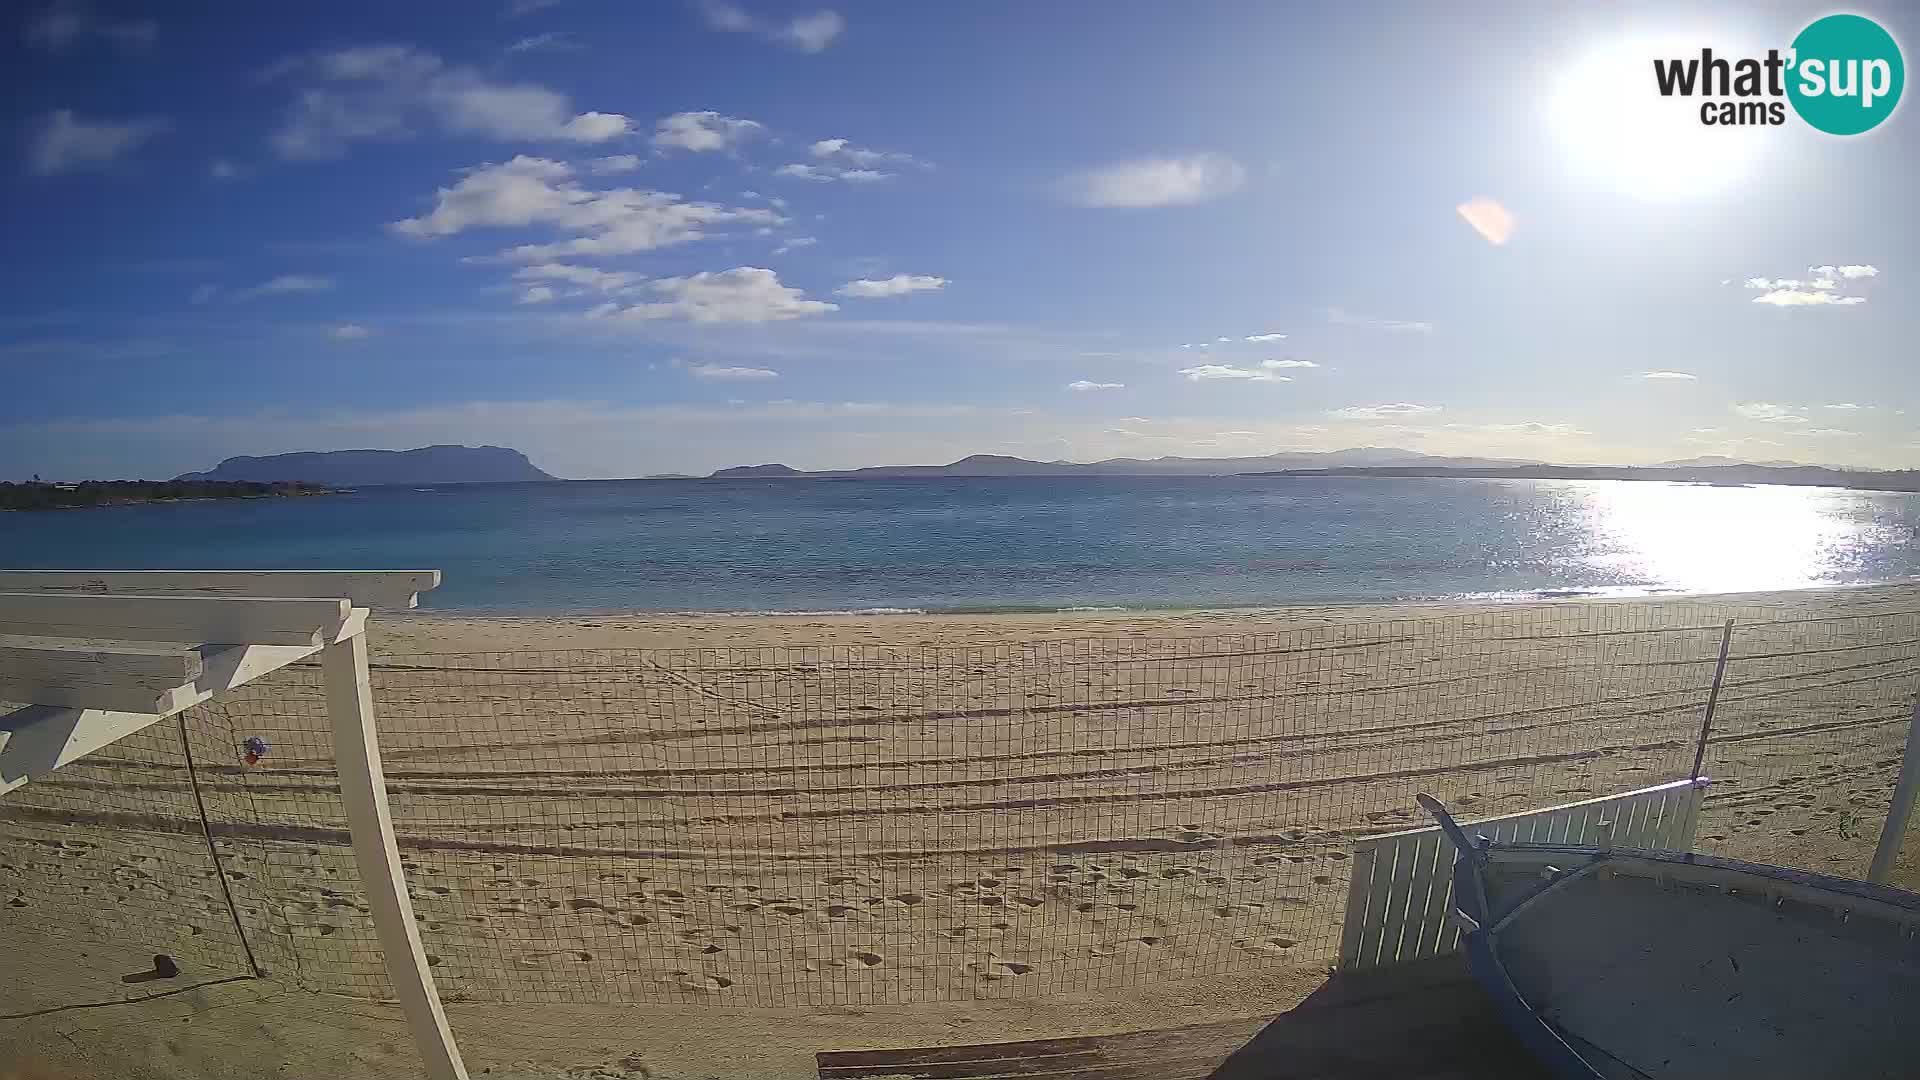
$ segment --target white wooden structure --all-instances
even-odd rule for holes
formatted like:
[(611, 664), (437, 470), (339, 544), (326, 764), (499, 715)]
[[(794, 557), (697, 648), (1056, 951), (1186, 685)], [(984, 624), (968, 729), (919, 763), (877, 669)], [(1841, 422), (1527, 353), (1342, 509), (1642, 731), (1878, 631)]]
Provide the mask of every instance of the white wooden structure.
[[(1452, 953), (1458, 948), (1459, 931), (1451, 916), (1454, 847), (1437, 826), (1366, 838), (1354, 846), (1339, 965), (1348, 970), (1383, 966)], [(1590, 845), (1600, 842), (1603, 822), (1617, 847), (1690, 851), (1709, 779), (1699, 777), (1544, 809), (1462, 824), (1469, 833), (1498, 841)]]
[(439, 571), (0, 571), (0, 703), (0, 740), (0, 796), (95, 750), (295, 661), (319, 654), (341, 787), (358, 865), (389, 974), (429, 1076), (438, 1080), (466, 1077), (421, 946), (389, 815), (369, 679), (365, 627), (370, 607), (414, 607), (418, 593), (439, 585)]

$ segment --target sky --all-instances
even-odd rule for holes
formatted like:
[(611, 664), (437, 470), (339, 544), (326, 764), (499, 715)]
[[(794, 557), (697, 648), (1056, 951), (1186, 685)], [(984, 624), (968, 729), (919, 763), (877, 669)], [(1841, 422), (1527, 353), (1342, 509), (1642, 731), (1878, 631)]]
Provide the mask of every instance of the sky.
[[(10, 5), (0, 41), (8, 163), (0, 168), (8, 257), (0, 267), (0, 479), (163, 478), (240, 454), (452, 443), (512, 445), (561, 477), (624, 477), (779, 461), (803, 468), (942, 462), (980, 451), (1044, 459), (1246, 455), (1367, 445), (1572, 462), (1643, 463), (1713, 454), (1887, 468), (1920, 466), (1916, 199), (1920, 123), (1909, 104), (1864, 136), (1830, 137), (1803, 125), (1707, 129), (1688, 101), (1657, 98), (1649, 60), (1708, 47), (1735, 57), (1783, 47), (1827, 6), (1637, 7), (1088, 3), (922, 4), (476, 0), (454, 4)], [(1903, 42), (1920, 41), (1920, 15), (1862, 7)]]

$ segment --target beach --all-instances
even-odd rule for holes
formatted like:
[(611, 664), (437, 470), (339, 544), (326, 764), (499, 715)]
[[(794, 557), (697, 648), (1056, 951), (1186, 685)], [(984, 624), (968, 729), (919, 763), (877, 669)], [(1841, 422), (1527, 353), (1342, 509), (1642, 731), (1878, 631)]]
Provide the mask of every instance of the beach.
[[(1431, 790), (1471, 818), (1535, 809), (1687, 777), (1727, 619), (1737, 623), (1703, 771), (1713, 777), (1697, 846), (1717, 853), (1859, 877), (1878, 835), (1913, 700), (1919, 590), (1907, 585), (1703, 597), (1201, 611), (869, 616), (381, 616), (371, 630), (382, 747), (421, 934), (469, 1064), (535, 1075), (787, 1075), (816, 1049), (1061, 1036), (1274, 1014), (1309, 995), (1336, 961), (1354, 841), (1423, 823), (1411, 796)], [(85, 1010), (0, 1022), (0, 1041), (16, 1054), (56, 1063), (119, 1053), (154, 1053), (154, 1075), (243, 1075), (236, 1047), (357, 1075), (404, 1074), (410, 1048), (380, 997), (385, 984), (339, 822), (315, 677), (299, 672), (258, 685), (186, 726), (244, 935), (271, 979), (220, 986), (113, 1010), (132, 1027)], [(197, 974), (245, 972), (168, 729), (129, 739), (115, 761), (75, 765), (0, 805), (0, 943), (34, 973), (9, 985), (0, 1012), (12, 1014), (152, 992), (120, 978), (165, 951)], [(234, 763), (232, 741), (253, 734), (274, 746), (260, 768)], [(1916, 881), (1910, 850), (1895, 883)]]

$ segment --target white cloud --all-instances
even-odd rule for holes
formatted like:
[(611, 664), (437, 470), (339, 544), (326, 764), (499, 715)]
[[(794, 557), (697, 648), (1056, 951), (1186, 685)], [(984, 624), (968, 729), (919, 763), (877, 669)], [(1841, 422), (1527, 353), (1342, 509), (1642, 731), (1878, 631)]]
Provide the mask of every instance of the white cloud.
[(575, 51), (582, 48), (568, 32), (551, 31), (521, 38), (508, 45), (505, 51), (511, 53)]
[(1180, 369), (1179, 374), (1185, 376), (1188, 381), (1237, 380), (1271, 382), (1291, 382), (1291, 377), (1278, 375), (1269, 370), (1212, 364)]
[(33, 46), (53, 52), (61, 52), (88, 38), (99, 38), (123, 49), (136, 52), (151, 47), (158, 33), (158, 24), (151, 19), (119, 20), (94, 14), (86, 3), (77, 0), (57, 0), (50, 7), (27, 22), (26, 39)]
[(774, 249), (772, 254), (777, 255), (785, 254), (798, 249), (812, 246), (818, 243), (817, 238), (809, 236), (795, 236), (787, 239)]
[(893, 177), (898, 174), (877, 168), (884, 165), (928, 168), (927, 164), (907, 153), (876, 150), (854, 146), (845, 137), (817, 140), (809, 148), (809, 153), (819, 164), (792, 163), (775, 170), (777, 175), (817, 182), (841, 181), (852, 182), (872, 182)]
[(59, 109), (49, 114), (32, 140), (29, 150), (30, 169), (37, 175), (54, 175), (82, 169), (105, 167), (167, 129), (167, 122), (154, 118), (134, 119), (122, 122), (81, 120), (72, 109)]
[(524, 289), (516, 299), (516, 303), (530, 305), (550, 302), (557, 298), (558, 294), (553, 287), (546, 285), (536, 285)]
[(698, 323), (756, 323), (788, 320), (838, 310), (835, 303), (806, 299), (801, 290), (783, 285), (772, 269), (740, 267), (725, 271), (700, 273), (650, 282), (647, 288), (663, 298), (659, 301), (635, 304), (623, 309), (610, 303), (588, 313), (593, 317), (643, 320), (680, 319)]
[(1330, 411), (1326, 414), (1334, 419), (1353, 420), (1383, 420), (1430, 414), (1442, 411), (1442, 406), (1399, 402), (1368, 406), (1352, 406)]
[(920, 291), (935, 291), (943, 289), (948, 283), (948, 279), (927, 275), (897, 274), (885, 279), (864, 279), (847, 282), (835, 290), (836, 294), (851, 298), (873, 299), (904, 295)]
[(1232, 158), (1219, 154), (1205, 153), (1190, 156), (1148, 158), (1118, 163), (1070, 176), (1063, 184), (1063, 192), (1069, 201), (1085, 207), (1132, 208), (1195, 204), (1230, 194), (1244, 185), (1247, 170)]
[(1085, 379), (1081, 379), (1067, 384), (1067, 389), (1082, 392), (1124, 388), (1125, 384), (1112, 382), (1099, 382)]
[(605, 256), (647, 251), (701, 239), (706, 229), (721, 224), (780, 225), (786, 220), (771, 209), (727, 207), (710, 203), (685, 201), (673, 193), (625, 188), (592, 191), (579, 185), (570, 164), (522, 155), (502, 164), (485, 164), (468, 170), (456, 185), (438, 190), (434, 208), (428, 214), (391, 223), (388, 228), (406, 237), (429, 238), (452, 235), (471, 228), (543, 225), (580, 235), (558, 243), (520, 245), (501, 254), (509, 259), (542, 263), (568, 255)]
[(634, 171), (642, 167), (644, 161), (639, 155), (627, 154), (601, 157), (593, 159), (588, 162), (589, 171), (596, 175), (606, 175)]
[(1733, 403), (1730, 407), (1734, 413), (1747, 419), (1762, 422), (1788, 424), (1804, 424), (1809, 422), (1795, 407), (1766, 402)]
[(1690, 373), (1675, 371), (1659, 370), (1645, 372), (1640, 375), (1641, 379), (1648, 380), (1693, 381), (1697, 380), (1697, 376)]
[(688, 372), (698, 378), (717, 380), (740, 381), (760, 380), (778, 378), (778, 372), (770, 369), (752, 367), (726, 366), (702, 363), (687, 366)]
[(1832, 410), (1855, 411), (1864, 410), (1873, 408), (1873, 406), (1864, 405), (1848, 402), (1824, 404), (1823, 408)]
[(628, 291), (645, 279), (641, 274), (625, 271), (611, 271), (590, 267), (559, 263), (547, 262), (520, 267), (514, 273), (515, 280), (522, 282), (559, 281), (605, 293)]
[(286, 123), (268, 139), (281, 156), (292, 159), (337, 158), (354, 141), (372, 139), (396, 140), (412, 137), (425, 127), (449, 134), (508, 140), (534, 139), (598, 144), (631, 134), (633, 124), (625, 115), (597, 112), (573, 113), (567, 96), (535, 84), (496, 82), (472, 67), (448, 66), (433, 54), (398, 45), (378, 45), (309, 55), (275, 66), (274, 76), (302, 76), (308, 84), (297, 95)]
[(214, 159), (209, 166), (209, 176), (214, 179), (223, 180), (234, 179), (239, 176), (239, 170), (232, 162), (225, 159)]
[(1270, 370), (1295, 369), (1311, 369), (1320, 367), (1316, 362), (1291, 358), (1277, 359), (1270, 359), (1261, 360), (1260, 367)]
[(329, 334), (333, 339), (341, 341), (354, 341), (363, 340), (371, 336), (370, 329), (362, 325), (350, 323), (343, 323), (330, 328)]
[(776, 168), (773, 173), (777, 176), (822, 183), (839, 181), (853, 183), (872, 183), (892, 178), (895, 174), (872, 169), (848, 168), (833, 164), (789, 163)]
[(1589, 436), (1591, 432), (1569, 423), (1549, 423), (1534, 421), (1527, 422), (1471, 424), (1461, 423), (1450, 423), (1443, 426), (1447, 429), (1489, 434), (1530, 436), (1556, 438)]
[(278, 276), (258, 285), (235, 291), (228, 297), (234, 301), (245, 301), (261, 297), (332, 290), (335, 284), (331, 278), (321, 276), (292, 274)]
[(826, 10), (800, 16), (781, 22), (767, 20), (725, 0), (706, 0), (700, 6), (709, 29), (725, 32), (749, 33), (806, 53), (817, 53), (827, 48), (845, 29), (845, 19), (834, 11)]
[(672, 114), (659, 120), (651, 142), (657, 148), (675, 148), (695, 152), (726, 151), (765, 129), (756, 121), (725, 116), (713, 111), (691, 111)]
[(1456, 207), (1457, 214), (1489, 243), (1498, 246), (1504, 245), (1511, 236), (1516, 224), (1514, 216), (1497, 201), (1486, 197), (1477, 197)]
[(1857, 437), (1860, 433), (1852, 430), (1825, 428), (1796, 429), (1793, 434), (1811, 437)]
[(1327, 318), (1329, 322), (1338, 325), (1360, 326), (1398, 333), (1430, 333), (1435, 329), (1431, 322), (1376, 318), (1352, 313), (1338, 307), (1327, 308)]
[(1767, 292), (1755, 298), (1752, 302), (1780, 307), (1809, 306), (1850, 306), (1865, 303), (1867, 298), (1860, 296), (1841, 296), (1829, 291), (1819, 290), (1804, 291), (1791, 288), (1782, 288)]
[(1839, 286), (1839, 279), (1852, 280), (1878, 276), (1879, 270), (1874, 266), (1862, 264), (1809, 266), (1810, 280), (1757, 277), (1745, 278), (1744, 287), (1764, 292), (1751, 302), (1779, 307), (1824, 306), (1853, 306), (1866, 302), (1866, 297), (1857, 295), (1841, 295), (1833, 291)]
[(1287, 335), (1283, 333), (1266, 333), (1246, 336), (1243, 340), (1252, 343), (1263, 343), (1276, 341), (1285, 339)]

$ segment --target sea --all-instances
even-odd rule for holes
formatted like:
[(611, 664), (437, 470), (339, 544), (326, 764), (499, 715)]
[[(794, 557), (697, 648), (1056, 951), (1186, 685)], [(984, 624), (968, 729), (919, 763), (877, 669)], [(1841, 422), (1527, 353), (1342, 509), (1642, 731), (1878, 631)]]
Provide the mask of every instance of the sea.
[(1071, 611), (1253, 607), (1419, 600), (1513, 601), (1539, 598), (1771, 590), (1920, 578), (1920, 495), (1786, 486), (1730, 487), (1658, 482), (1325, 477), (1089, 478), (927, 478), (891, 480), (643, 480), (368, 488), (327, 496), (0, 513), (0, 567), (37, 569), (214, 568), (440, 568), (444, 585), (421, 599), (423, 608), (513, 614), (652, 611), (792, 613)]

